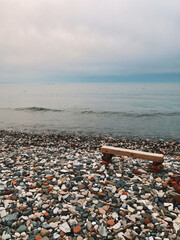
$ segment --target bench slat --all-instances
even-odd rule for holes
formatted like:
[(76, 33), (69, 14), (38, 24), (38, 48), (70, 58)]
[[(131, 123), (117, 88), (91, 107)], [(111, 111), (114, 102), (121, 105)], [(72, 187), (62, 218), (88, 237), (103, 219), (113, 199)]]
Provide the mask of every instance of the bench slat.
[(138, 158), (152, 161), (157, 162), (163, 161), (164, 156), (163, 154), (159, 154), (147, 152), (133, 150), (120, 148), (108, 146), (104, 146), (100, 148), (102, 153), (106, 153), (120, 156), (122, 155), (134, 158)]

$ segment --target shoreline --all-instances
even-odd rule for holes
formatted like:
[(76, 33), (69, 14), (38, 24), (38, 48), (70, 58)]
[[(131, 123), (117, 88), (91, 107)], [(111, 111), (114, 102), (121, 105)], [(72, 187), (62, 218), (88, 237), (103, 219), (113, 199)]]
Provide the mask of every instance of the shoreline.
[[(180, 160), (179, 155), (180, 143), (171, 141), (161, 141), (105, 138), (101, 137), (81, 136), (68, 136), (36, 134), (17, 132), (0, 131), (0, 235), (3, 239), (32, 240), (49, 240), (53, 239), (62, 240), (78, 240), (115, 239), (120, 240), (134, 239), (138, 240), (147, 239), (159, 240), (166, 239), (177, 240), (180, 236), (180, 195), (179, 188), (172, 185), (174, 176), (180, 176)], [(160, 173), (154, 173), (150, 170), (148, 161), (124, 157), (113, 157), (113, 162), (107, 166), (102, 165), (102, 155), (99, 149), (103, 145), (107, 145), (165, 154), (163, 168)]]
[[(34, 139), (33, 142), (36, 145), (38, 145), (38, 141), (43, 142), (43, 139), (49, 140), (54, 145), (59, 141), (65, 140), (66, 141), (68, 140), (74, 144), (74, 147), (78, 148), (80, 143), (84, 141), (84, 143), (88, 143), (88, 147), (96, 149), (99, 149), (102, 145), (107, 144), (111, 145), (115, 147), (121, 147), (130, 149), (135, 150), (147, 151), (155, 153), (159, 153), (169, 155), (180, 155), (180, 141), (175, 140), (153, 139), (144, 139), (133, 137), (125, 138), (107, 137), (103, 136), (83, 135), (75, 135), (63, 133), (62, 134), (46, 133), (25, 132), (21, 131), (14, 131), (0, 130), (0, 139), (5, 136), (12, 137), (8, 141), (12, 144), (16, 144), (16, 139), (23, 137), (24, 141), (20, 144), (29, 144), (30, 137), (32, 139), (37, 138), (37, 143)], [(71, 144), (68, 146), (71, 147)]]

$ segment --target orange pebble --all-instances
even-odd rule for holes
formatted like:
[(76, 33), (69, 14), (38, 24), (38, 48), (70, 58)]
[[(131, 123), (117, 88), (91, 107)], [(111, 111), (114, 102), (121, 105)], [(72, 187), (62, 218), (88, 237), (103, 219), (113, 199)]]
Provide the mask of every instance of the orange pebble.
[(114, 219), (109, 219), (107, 222), (108, 225), (113, 226), (115, 223)]
[(81, 230), (81, 226), (75, 226), (73, 229), (74, 234), (75, 233), (79, 233)]
[(49, 191), (53, 190), (53, 187), (49, 187), (48, 190)]
[(46, 216), (49, 216), (49, 214), (50, 213), (46, 212), (45, 211), (44, 216), (48, 217)]
[(163, 183), (162, 184), (162, 188), (167, 188), (167, 183), (165, 182)]
[(93, 228), (91, 228), (90, 231), (91, 232), (95, 231), (95, 229)]
[(106, 161), (102, 160), (102, 164), (106, 165), (110, 164)]
[(45, 185), (45, 186), (49, 184), (46, 182), (44, 182), (43, 185)]
[(16, 185), (17, 184), (16, 180), (14, 183), (13, 181), (13, 185)]
[(39, 235), (38, 234), (35, 238), (35, 240), (39, 240), (43, 238)]
[(128, 193), (125, 191), (123, 191), (123, 195), (127, 195)]
[(89, 180), (92, 181), (94, 181), (94, 176), (91, 176)]
[(46, 178), (47, 180), (51, 180), (53, 178), (51, 176), (47, 176)]

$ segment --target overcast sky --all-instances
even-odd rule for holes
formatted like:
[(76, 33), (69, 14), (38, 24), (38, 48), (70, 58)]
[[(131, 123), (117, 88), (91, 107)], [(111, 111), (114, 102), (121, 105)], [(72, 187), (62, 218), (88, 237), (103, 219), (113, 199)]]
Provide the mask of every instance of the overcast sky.
[(28, 80), (33, 79), (60, 78), (64, 76), (83, 76), (116, 75), (142, 73), (153, 73), (180, 72), (180, 0), (0, 0), (0, 81), (11, 81), (21, 79)]

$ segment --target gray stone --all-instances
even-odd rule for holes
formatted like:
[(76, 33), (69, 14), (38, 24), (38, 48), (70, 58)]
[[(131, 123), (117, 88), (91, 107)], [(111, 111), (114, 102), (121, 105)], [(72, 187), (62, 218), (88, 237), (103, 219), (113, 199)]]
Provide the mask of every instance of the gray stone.
[(18, 217), (19, 213), (15, 212), (15, 213), (7, 215), (4, 217), (4, 221), (17, 221), (18, 219)]
[(89, 231), (92, 227), (92, 224), (89, 220), (87, 223), (87, 228)]
[(100, 226), (99, 226), (98, 230), (100, 235), (103, 237), (106, 237), (107, 236), (107, 232), (106, 228), (102, 225)]
[(21, 225), (16, 231), (20, 233), (25, 232), (26, 232), (27, 228), (25, 225)]

